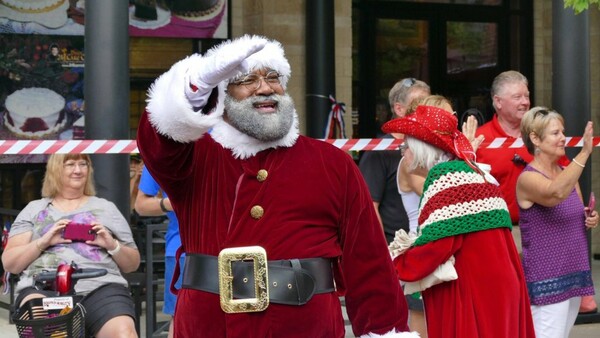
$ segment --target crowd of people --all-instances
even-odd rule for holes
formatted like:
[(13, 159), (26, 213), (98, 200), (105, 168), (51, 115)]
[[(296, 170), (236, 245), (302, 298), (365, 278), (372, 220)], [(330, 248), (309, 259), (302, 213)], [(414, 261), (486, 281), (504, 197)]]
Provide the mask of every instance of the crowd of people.
[[(286, 90), (292, 72), (281, 43), (261, 36), (248, 35), (216, 45), (204, 55), (195, 54), (176, 63), (152, 84), (136, 138), (141, 156), (132, 173), (132, 204), (141, 216), (168, 215), (164, 313), (173, 316), (169, 337), (342, 337), (346, 335), (341, 303), (342, 295), (355, 337), (567, 337), (581, 308), (582, 297), (594, 297), (586, 233), (600, 222), (598, 211), (586, 208), (578, 181), (593, 150), (593, 123), (586, 124), (581, 150), (571, 161), (565, 155), (564, 119), (557, 111), (544, 107), (531, 108), (527, 79), (517, 71), (502, 72), (492, 83), (491, 96), (496, 115), (481, 127), (470, 117), (460, 129), (450, 100), (434, 94), (425, 82), (412, 78), (400, 79), (388, 94), (393, 118), (382, 126), (382, 132), (404, 141), (398, 150), (368, 152), (357, 165), (349, 155), (332, 145), (300, 135), (295, 104)], [(135, 337), (134, 308), (123, 274), (137, 269), (141, 260), (128, 223), (112, 202), (96, 197), (90, 156), (55, 154), (48, 161), (40, 199), (30, 202), (15, 219), (2, 260), (5, 269), (19, 276), (17, 305), (53, 293), (31, 285), (34, 274), (73, 261), (80, 267), (103, 267), (108, 274), (78, 282), (75, 290), (84, 297), (86, 333), (98, 337)], [(65, 238), (64, 229), (74, 222), (89, 225), (94, 239), (78, 240)], [(479, 144), (497, 138), (522, 139), (526, 147), (490, 149)]]

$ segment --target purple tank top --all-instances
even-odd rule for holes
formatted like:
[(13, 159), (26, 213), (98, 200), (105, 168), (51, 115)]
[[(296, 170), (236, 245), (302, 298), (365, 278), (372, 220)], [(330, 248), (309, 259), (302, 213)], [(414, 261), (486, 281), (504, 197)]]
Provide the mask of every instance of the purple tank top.
[[(574, 188), (569, 196), (559, 204), (553, 207), (545, 207), (535, 203), (528, 209), (519, 208), (519, 225), (521, 230), (523, 254), (522, 259), (531, 305), (544, 305), (558, 303), (573, 297), (588, 295), (594, 295), (594, 290), (589, 261), (588, 247), (586, 233), (584, 207)], [(522, 172), (529, 171), (540, 172), (528, 165)]]

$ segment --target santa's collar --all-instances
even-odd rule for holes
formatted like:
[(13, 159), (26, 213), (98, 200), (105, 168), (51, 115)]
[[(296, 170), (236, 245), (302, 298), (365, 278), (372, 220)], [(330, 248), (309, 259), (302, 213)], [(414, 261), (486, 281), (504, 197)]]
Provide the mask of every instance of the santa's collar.
[(241, 132), (226, 122), (222, 120), (215, 125), (210, 133), (211, 137), (225, 148), (231, 150), (235, 158), (246, 159), (255, 155), (259, 152), (270, 148), (287, 147), (294, 145), (299, 135), (298, 122), (298, 118), (296, 113), (294, 113), (294, 120), (288, 133), (281, 139), (269, 142), (261, 141)]

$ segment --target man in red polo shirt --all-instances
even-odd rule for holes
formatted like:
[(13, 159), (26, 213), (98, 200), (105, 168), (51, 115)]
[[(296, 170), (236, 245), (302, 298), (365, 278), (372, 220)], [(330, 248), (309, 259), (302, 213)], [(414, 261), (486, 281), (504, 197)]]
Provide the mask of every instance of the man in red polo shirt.
[[(491, 120), (477, 129), (476, 136), (483, 135), (488, 143), (499, 138), (507, 138), (506, 144), (510, 144), (520, 137), (520, 125), (522, 117), (530, 108), (530, 102), (527, 77), (516, 71), (510, 70), (499, 74), (493, 81), (491, 89), (492, 102), (496, 113)], [(532, 157), (524, 147), (516, 148), (510, 148), (504, 147), (500, 148), (481, 147), (477, 148), (477, 162), (491, 164), (491, 174), (498, 180), (503, 196), (507, 203), (513, 225), (518, 225), (519, 213), (515, 195), (516, 180), (526, 164), (531, 161)], [(521, 251), (520, 233), (517, 226), (512, 230), (518, 250)]]

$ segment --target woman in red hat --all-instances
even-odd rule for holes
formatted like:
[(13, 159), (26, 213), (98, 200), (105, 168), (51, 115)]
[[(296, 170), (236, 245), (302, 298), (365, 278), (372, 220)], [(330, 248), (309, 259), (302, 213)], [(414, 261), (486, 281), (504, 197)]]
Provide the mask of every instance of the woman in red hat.
[(423, 188), (419, 209), (417, 239), (397, 235), (397, 243), (391, 244), (394, 261), (400, 280), (407, 282), (404, 293), (422, 292), (427, 323), (428, 337), (535, 337), (524, 276), (519, 257), (510, 232), (511, 222), (507, 206), (494, 179), (479, 168), (475, 161), (473, 149), (467, 137), (457, 129), (458, 119), (449, 111), (434, 106), (418, 106), (414, 114), (387, 122), (382, 128), (385, 133), (401, 133), (405, 135), (405, 160), (412, 171), (424, 171), (427, 176)]

